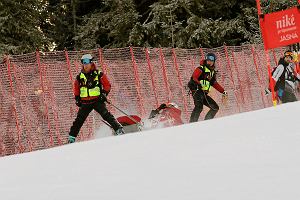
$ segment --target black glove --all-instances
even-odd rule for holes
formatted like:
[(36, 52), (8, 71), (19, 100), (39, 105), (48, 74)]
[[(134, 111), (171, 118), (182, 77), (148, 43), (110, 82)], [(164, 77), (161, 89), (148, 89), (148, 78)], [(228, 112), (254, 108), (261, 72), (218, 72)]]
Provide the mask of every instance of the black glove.
[(266, 88), (265, 90), (265, 94), (267, 97), (270, 93), (271, 95), (271, 89), (270, 88)]
[(82, 105), (81, 101), (80, 96), (75, 96), (75, 102), (76, 100), (75, 104), (79, 107), (83, 106)]
[(107, 95), (105, 93), (101, 93), (100, 96), (100, 100), (104, 102), (107, 102)]
[(150, 114), (149, 119), (153, 118), (160, 112), (157, 110), (152, 110)]
[(158, 109), (161, 110), (167, 108), (167, 105), (164, 103), (160, 105)]

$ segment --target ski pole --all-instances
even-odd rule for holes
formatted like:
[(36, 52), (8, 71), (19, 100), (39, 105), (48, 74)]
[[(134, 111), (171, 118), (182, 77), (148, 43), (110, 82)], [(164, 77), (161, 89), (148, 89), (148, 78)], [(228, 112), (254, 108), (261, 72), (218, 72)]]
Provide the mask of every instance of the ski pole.
[(100, 120), (109, 127), (112, 128), (112, 126), (110, 124), (103, 120)]
[(103, 120), (101, 120), (101, 121), (113, 130), (113, 135), (116, 135), (116, 133), (111, 125), (107, 122)]
[(130, 119), (137, 124), (139, 124), (139, 122), (135, 119), (129, 115), (119, 108), (110, 102), (111, 101), (106, 100), (107, 103), (111, 105), (119, 111), (125, 115)]

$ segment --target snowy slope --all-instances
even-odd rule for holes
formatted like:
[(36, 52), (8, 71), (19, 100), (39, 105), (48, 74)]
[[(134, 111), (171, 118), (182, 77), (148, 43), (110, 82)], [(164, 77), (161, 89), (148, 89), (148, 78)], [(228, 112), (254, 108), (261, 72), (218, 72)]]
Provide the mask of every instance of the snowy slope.
[(39, 200), (54, 200), (58, 199), (83, 200), (189, 200), (259, 200), (300, 199), (300, 138), (299, 123), (300, 103), (296, 102), (262, 110), (175, 127), (142, 132), (141, 134), (131, 134), (114, 137), (108, 137), (20, 155), (9, 156), (0, 158), (0, 195), (2, 200), (18, 200), (22, 199)]

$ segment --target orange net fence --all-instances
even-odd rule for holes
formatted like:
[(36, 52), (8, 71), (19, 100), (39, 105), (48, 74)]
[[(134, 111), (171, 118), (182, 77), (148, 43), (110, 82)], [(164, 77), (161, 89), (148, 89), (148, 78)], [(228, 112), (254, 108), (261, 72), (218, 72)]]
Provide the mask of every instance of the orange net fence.
[[(213, 49), (187, 49), (130, 47), (117, 49), (97, 49), (85, 51), (76, 51), (36, 52), (24, 55), (18, 55), (10, 57), (0, 66), (2, 77), (0, 81), (0, 98), (1, 104), (0, 111), (1, 115), (0, 124), (1, 131), (0, 138), (0, 156), (26, 152), (66, 144), (69, 130), (76, 116), (78, 109), (75, 104), (73, 93), (73, 81), (81, 69), (80, 58), (84, 53), (90, 53), (94, 55), (97, 66), (101, 66), (102, 71), (107, 74), (112, 85), (112, 89), (109, 98), (113, 104), (129, 114), (137, 115), (143, 118), (147, 118), (151, 110), (157, 108), (161, 103), (172, 102), (177, 103), (182, 111), (183, 122), (188, 122), (193, 106), (193, 101), (186, 86), (194, 70), (198, 66), (206, 53), (210, 51), (214, 52), (217, 56), (218, 82), (228, 91), (229, 97), (227, 103), (222, 103), (220, 94), (212, 89), (211, 96), (220, 104), (220, 110), (217, 115), (218, 117), (265, 108), (272, 105), (271, 96), (265, 96), (264, 91), (268, 86), (268, 75), (264, 49), (262, 45), (244, 45), (246, 46), (230, 47), (225, 46)], [(92, 112), (81, 129), (78, 140), (86, 140), (93, 137), (96, 129), (104, 125), (98, 113)], [(275, 67), (278, 60), (285, 50), (284, 48), (270, 51), (271, 67)], [(117, 117), (123, 114), (113, 107), (108, 106), (110, 111)], [(203, 120), (202, 114), (199, 120)]]

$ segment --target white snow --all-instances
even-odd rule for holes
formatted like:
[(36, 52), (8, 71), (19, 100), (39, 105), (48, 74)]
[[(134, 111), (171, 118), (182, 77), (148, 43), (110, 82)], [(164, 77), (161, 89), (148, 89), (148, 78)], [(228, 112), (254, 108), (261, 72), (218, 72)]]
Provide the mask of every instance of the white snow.
[(134, 200), (287, 200), (300, 199), (300, 136), (299, 125), (300, 101), (261, 110), (175, 127), (113, 137), (107, 137), (39, 151), (0, 158), (0, 200), (18, 200), (22, 199), (35, 200)]

